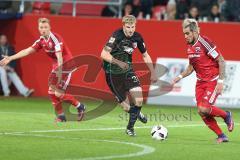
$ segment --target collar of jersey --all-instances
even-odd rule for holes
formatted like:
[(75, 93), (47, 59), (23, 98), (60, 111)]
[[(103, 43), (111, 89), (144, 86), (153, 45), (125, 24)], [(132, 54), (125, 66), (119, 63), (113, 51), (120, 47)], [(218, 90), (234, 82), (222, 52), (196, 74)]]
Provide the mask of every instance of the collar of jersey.
[(47, 40), (46, 40), (44, 36), (41, 36), (39, 37), (44, 39), (44, 41), (48, 42), (51, 36), (52, 32), (51, 31)]

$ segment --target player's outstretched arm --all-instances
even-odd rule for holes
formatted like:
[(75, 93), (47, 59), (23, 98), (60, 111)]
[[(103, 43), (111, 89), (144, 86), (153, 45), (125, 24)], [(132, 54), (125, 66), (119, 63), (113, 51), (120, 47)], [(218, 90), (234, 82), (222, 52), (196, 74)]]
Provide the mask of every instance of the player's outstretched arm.
[(173, 79), (172, 84), (173, 85), (181, 80), (181, 79), (186, 77), (190, 75), (194, 70), (193, 66), (190, 64), (189, 64), (187, 68), (179, 75)]
[(114, 64), (116, 64), (123, 69), (126, 70), (129, 68), (129, 65), (126, 63), (116, 59), (110, 54), (111, 50), (111, 48), (110, 48), (106, 46), (105, 46), (101, 53), (101, 57), (104, 61)]
[(153, 82), (157, 82), (158, 78), (157, 79), (156, 73), (154, 69), (154, 68), (151, 57), (150, 56), (147, 51), (144, 53), (143, 54), (143, 59), (146, 64), (148, 67), (151, 73), (151, 78), (149, 79)]
[(13, 60), (19, 59), (28, 55), (35, 52), (35, 49), (31, 47), (30, 47), (28, 48), (27, 48), (23, 50), (22, 50), (16, 54), (15, 54), (11, 56), (4, 56), (4, 57), (0, 62), (0, 66), (4, 66), (11, 62)]
[(224, 80), (225, 76), (225, 61), (222, 55), (218, 55), (220, 56), (217, 58), (217, 61), (219, 65), (219, 79)]
[(225, 76), (225, 63), (224, 59), (222, 55), (220, 55), (217, 59), (217, 60), (219, 67), (219, 78), (217, 82), (218, 82), (216, 88), (217, 95), (218, 94), (222, 94), (223, 88), (223, 84)]
[(62, 78), (62, 67), (63, 63), (62, 52), (57, 52), (56, 54), (58, 65), (57, 74), (58, 80), (58, 84), (61, 82)]

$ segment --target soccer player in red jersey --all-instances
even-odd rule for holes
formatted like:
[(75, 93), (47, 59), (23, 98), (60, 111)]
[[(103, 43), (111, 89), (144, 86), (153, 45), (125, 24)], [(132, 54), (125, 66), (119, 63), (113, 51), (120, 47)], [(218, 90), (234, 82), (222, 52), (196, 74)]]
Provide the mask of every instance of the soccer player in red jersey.
[(231, 112), (222, 110), (214, 105), (216, 98), (222, 93), (225, 74), (225, 62), (223, 57), (218, 49), (214, 43), (210, 39), (205, 36), (200, 35), (200, 32), (197, 21), (193, 19), (185, 19), (182, 25), (185, 38), (188, 45), (187, 54), (189, 59), (189, 63), (187, 69), (178, 76), (173, 79), (173, 85), (179, 81), (183, 78), (189, 75), (194, 71), (196, 72), (197, 79), (195, 93), (199, 115), (200, 115), (205, 123), (211, 130), (217, 134), (217, 143), (228, 142), (227, 136), (223, 133), (221, 129), (218, 125), (214, 117), (220, 117), (224, 120), (227, 125), (229, 133), (233, 130), (234, 124)]
[(6, 57), (0, 61), (1, 66), (8, 64), (10, 61), (15, 60), (21, 58), (38, 51), (42, 48), (48, 56), (52, 59), (52, 71), (49, 78), (50, 81), (49, 86), (48, 95), (51, 100), (57, 114), (56, 122), (65, 122), (66, 118), (64, 114), (62, 106), (62, 102), (65, 101), (73, 105), (78, 111), (78, 120), (82, 120), (85, 109), (85, 106), (72, 96), (72, 95), (64, 93), (71, 78), (72, 71), (64, 71), (63, 64), (69, 60), (72, 59), (72, 55), (70, 51), (66, 45), (63, 40), (58, 34), (51, 32), (51, 28), (49, 19), (45, 18), (39, 18), (38, 23), (38, 28), (41, 35), (39, 39), (35, 41), (33, 45), (23, 50), (12, 56)]

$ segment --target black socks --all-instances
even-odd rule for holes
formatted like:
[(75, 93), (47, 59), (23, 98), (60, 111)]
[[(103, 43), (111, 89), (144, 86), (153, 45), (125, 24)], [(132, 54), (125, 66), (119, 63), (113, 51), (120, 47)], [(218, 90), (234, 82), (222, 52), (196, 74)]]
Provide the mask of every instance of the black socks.
[(141, 110), (141, 107), (137, 106), (131, 106), (131, 107), (128, 113), (129, 113), (129, 121), (127, 127), (127, 129), (133, 129), (135, 123)]

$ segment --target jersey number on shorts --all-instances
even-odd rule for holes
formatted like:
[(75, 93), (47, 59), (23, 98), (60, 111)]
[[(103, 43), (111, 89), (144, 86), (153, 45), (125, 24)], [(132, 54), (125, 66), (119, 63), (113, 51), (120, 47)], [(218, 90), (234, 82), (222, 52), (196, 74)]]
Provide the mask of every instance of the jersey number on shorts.
[(137, 76), (133, 76), (131, 77), (134, 83), (139, 82), (139, 80)]

